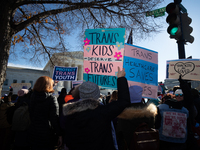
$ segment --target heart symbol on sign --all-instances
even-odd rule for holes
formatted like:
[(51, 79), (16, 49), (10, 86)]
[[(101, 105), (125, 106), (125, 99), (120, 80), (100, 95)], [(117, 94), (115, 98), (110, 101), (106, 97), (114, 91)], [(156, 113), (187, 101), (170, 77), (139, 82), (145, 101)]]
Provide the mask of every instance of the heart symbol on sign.
[(195, 64), (191, 62), (185, 62), (187, 63), (178, 62), (180, 63), (176, 63), (174, 66), (174, 70), (182, 76), (182, 77), (191, 72), (195, 69)]

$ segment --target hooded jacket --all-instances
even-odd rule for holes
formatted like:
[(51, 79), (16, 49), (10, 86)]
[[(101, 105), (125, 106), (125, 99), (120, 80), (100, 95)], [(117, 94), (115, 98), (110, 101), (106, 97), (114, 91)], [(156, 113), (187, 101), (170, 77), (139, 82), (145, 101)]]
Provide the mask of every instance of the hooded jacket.
[(57, 141), (55, 141), (55, 135), (61, 135), (59, 126), (59, 122), (58, 118), (59, 110), (57, 99), (50, 93), (42, 92), (38, 92), (34, 91), (31, 96), (30, 103), (30, 107), (29, 107), (31, 122), (29, 133), (30, 140), (30, 144), (36, 147), (45, 147), (45, 148), (53, 146)]
[[(152, 129), (154, 126), (154, 119), (157, 113), (157, 109), (155, 105), (153, 104), (145, 105), (147, 104), (139, 103), (135, 103), (131, 104), (131, 107), (126, 108), (118, 117), (117, 134), (117, 138), (118, 140), (123, 139), (126, 141), (127, 146), (129, 146), (134, 132), (137, 127), (144, 122), (147, 123)], [(118, 141), (120, 142), (122, 141)]]
[(77, 102), (65, 104), (63, 108), (63, 113), (65, 117), (65, 142), (67, 146), (71, 150), (115, 150), (114, 146), (111, 129), (111, 120), (115, 118), (130, 104), (130, 100), (128, 86), (127, 81), (125, 77), (122, 77), (117, 79), (118, 90), (119, 94), (118, 96), (118, 100), (105, 105), (100, 104), (99, 101), (91, 99), (81, 100)]

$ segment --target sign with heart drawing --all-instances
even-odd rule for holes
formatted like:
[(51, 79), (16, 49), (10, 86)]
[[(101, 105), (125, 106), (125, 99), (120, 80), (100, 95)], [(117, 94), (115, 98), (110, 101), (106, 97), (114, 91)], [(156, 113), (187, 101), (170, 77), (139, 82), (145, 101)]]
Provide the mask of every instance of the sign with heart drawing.
[(181, 59), (177, 60), (171, 60), (167, 62), (168, 66), (167, 64), (167, 71), (168, 69), (167, 74), (168, 78), (174, 79), (178, 79), (179, 77), (179, 75), (181, 75), (183, 79), (191, 80), (195, 80), (200, 81), (200, 60), (198, 59)]

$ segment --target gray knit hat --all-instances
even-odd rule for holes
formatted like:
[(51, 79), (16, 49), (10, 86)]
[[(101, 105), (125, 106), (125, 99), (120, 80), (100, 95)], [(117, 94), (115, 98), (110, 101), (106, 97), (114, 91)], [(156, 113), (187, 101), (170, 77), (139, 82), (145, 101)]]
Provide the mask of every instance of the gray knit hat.
[(86, 82), (84, 82), (80, 85), (79, 90), (80, 98), (83, 99), (92, 98), (97, 100), (100, 96), (100, 91), (98, 85), (92, 82), (88, 81)]

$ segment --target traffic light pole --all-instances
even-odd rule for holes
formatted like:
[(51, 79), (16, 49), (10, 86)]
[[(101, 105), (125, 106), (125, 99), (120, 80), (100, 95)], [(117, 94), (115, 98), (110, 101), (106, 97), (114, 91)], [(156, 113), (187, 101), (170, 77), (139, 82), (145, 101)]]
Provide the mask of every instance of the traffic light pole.
[[(185, 59), (185, 45), (184, 47), (185, 41), (183, 35), (182, 19), (182, 16), (179, 8), (180, 25), (181, 29), (181, 33), (182, 33), (180, 38), (177, 42), (178, 46), (178, 49), (179, 59)], [(180, 5), (181, 1), (180, 0), (176, 1), (174, 0), (174, 2), (178, 3), (180, 9)]]

